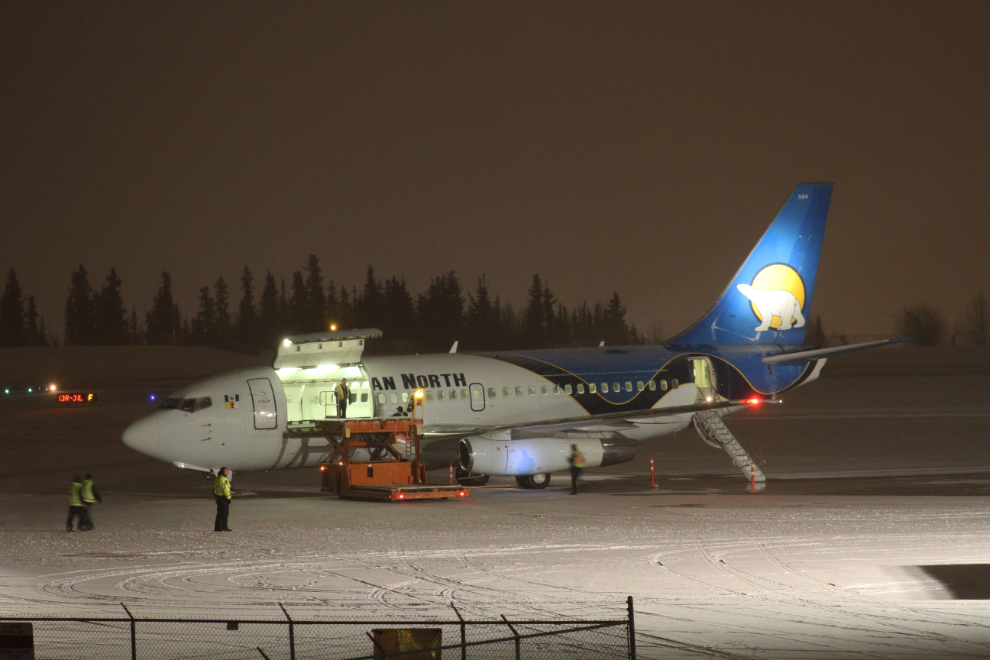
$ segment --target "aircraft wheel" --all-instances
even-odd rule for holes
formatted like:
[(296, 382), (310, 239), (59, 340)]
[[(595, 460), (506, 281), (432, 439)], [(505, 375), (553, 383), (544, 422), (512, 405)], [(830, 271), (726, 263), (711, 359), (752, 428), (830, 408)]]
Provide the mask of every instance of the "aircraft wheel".
[(476, 474), (470, 473), (458, 467), (455, 474), (455, 478), (458, 484), (465, 487), (480, 487), (485, 485), (489, 480), (489, 475)]
[(518, 476), (516, 478), (517, 483), (521, 488), (528, 489), (544, 489), (550, 484), (550, 473), (539, 473), (534, 475)]

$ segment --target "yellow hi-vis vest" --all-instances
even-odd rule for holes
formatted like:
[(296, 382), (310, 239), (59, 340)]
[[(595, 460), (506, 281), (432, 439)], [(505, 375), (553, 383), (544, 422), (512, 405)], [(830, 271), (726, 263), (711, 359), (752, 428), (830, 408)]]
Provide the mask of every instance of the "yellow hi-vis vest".
[(214, 495), (231, 499), (230, 488), (230, 483), (226, 476), (218, 475), (215, 480), (214, 487)]
[(96, 500), (93, 493), (93, 481), (88, 479), (82, 482), (81, 489), (81, 497), (84, 503), (91, 504), (95, 502)]
[(69, 506), (82, 506), (81, 494), (82, 486), (79, 482), (72, 482), (69, 491)]
[(584, 467), (584, 456), (582, 452), (578, 451), (574, 451), (572, 454), (571, 459), (573, 467), (582, 468)]

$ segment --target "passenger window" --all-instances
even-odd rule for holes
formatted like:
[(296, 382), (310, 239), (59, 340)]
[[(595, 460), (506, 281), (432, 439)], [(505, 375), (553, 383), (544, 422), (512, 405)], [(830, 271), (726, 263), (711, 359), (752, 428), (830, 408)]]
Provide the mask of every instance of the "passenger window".
[(409, 395), (408, 392), (403, 392), (401, 395), (402, 402), (405, 403), (409, 400), (408, 399)]
[[(668, 384), (666, 380), (661, 380), (660, 383), (660, 387), (662, 391), (666, 391), (668, 388)], [(653, 383), (650, 384), (653, 385)]]
[(583, 383), (577, 385), (577, 394), (581, 395), (585, 393), (585, 386)]
[(545, 396), (546, 395), (548, 395), (548, 389), (546, 385), (542, 385), (544, 386), (541, 386), (541, 394)]
[(645, 387), (643, 381), (638, 381), (637, 384), (637, 390), (640, 392), (644, 391)]
[(398, 399), (398, 397), (396, 393), (390, 393), (389, 398), (390, 396), (390, 402), (393, 403), (397, 403)]
[(427, 401), (433, 401), (434, 399), (432, 390), (427, 390), (425, 393), (425, 397)]
[(466, 389), (462, 389), (460, 392), (461, 398), (463, 400), (467, 400), (468, 398), (468, 393)]
[(477, 389), (473, 390), (473, 398), (476, 400), (480, 400), (482, 397), (482, 393), (480, 389)]
[(597, 393), (597, 387), (595, 383), (591, 383), (588, 385), (589, 393), (593, 394)]
[(601, 385), (601, 392), (603, 393), (607, 393), (609, 392), (609, 388), (608, 384), (603, 382)]
[(573, 394), (572, 393), (572, 387), (569, 383), (564, 386), (564, 391), (569, 395)]
[(523, 388), (520, 386), (516, 386), (515, 389), (515, 394), (518, 398), (519, 397), (523, 395)]
[(457, 394), (456, 390), (450, 390), (449, 392), (449, 396), (451, 400), (456, 400), (457, 398)]
[(510, 395), (510, 391), (508, 387), (503, 387), (502, 389), (502, 393), (503, 397), (509, 397)]
[(369, 398), (369, 394), (366, 392), (362, 392), (361, 395), (361, 402), (364, 403), (368, 402)]
[(560, 388), (557, 384), (553, 385), (553, 394), (555, 395), (559, 395), (560, 393)]
[(671, 382), (671, 388), (676, 390), (679, 386), (679, 380), (677, 379), (672, 379)]
[(615, 382), (611, 385), (613, 385), (613, 391), (615, 392), (619, 392), (621, 391), (620, 384), (621, 383)]
[(529, 396), (535, 396), (536, 392), (536, 390), (535, 386), (528, 386), (528, 390)]
[[(438, 393), (438, 400), (443, 401), (445, 398), (445, 394), (443, 390), (439, 390)], [(451, 399), (456, 398), (452, 395), (454, 395), (453, 391), (451, 391)]]
[(628, 381), (625, 384), (625, 391), (628, 392), (632, 392), (632, 383)]
[(496, 392), (495, 388), (489, 387), (488, 390), (488, 395), (489, 399), (493, 399), (496, 398)]

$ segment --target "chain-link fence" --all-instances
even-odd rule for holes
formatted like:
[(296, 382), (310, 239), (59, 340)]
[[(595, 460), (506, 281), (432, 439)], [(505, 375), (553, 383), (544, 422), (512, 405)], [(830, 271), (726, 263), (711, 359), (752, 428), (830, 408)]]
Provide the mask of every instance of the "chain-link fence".
[(504, 617), (493, 621), (457, 620), (417, 621), (390, 620), (364, 621), (295, 620), (285, 611), (285, 619), (250, 620), (153, 618), (120, 617), (82, 618), (0, 618), (0, 626), (7, 625), (6, 634), (0, 634), (0, 658), (7, 660), (142, 660), (186, 659), (207, 660), (441, 660), (490, 660), (580, 658), (635, 659), (634, 616), (631, 596), (625, 618), (608, 620), (511, 620)]

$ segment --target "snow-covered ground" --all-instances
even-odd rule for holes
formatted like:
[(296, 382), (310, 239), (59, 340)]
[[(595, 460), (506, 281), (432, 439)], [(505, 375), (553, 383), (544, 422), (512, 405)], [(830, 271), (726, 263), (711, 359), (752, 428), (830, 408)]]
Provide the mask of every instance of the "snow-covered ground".
[[(926, 370), (910, 372), (909, 352), (860, 372), (850, 368), (793, 393), (782, 406), (747, 413), (728, 422), (771, 478), (764, 494), (749, 495), (725, 455), (702, 444), (691, 431), (643, 447), (634, 463), (589, 472), (582, 493), (573, 498), (558, 475), (547, 491), (518, 491), (498, 478), (466, 500), (393, 504), (342, 501), (317, 492), (317, 476), (304, 471), (236, 475), (231, 534), (212, 533), (213, 506), (207, 480), (136, 455), (119, 443), (119, 428), (144, 410), (147, 385), (106, 382), (99, 409), (59, 411), (36, 401), (0, 403), (0, 613), (16, 616), (120, 614), (123, 602), (136, 614), (278, 619), (280, 602), (297, 618), (452, 618), (452, 603), (465, 617), (621, 617), (629, 594), (635, 598), (640, 658), (911, 658), (990, 657), (990, 500), (988, 375), (985, 363), (961, 358), (946, 368), (929, 354)], [(66, 535), (64, 487), (72, 471), (92, 469), (107, 502), (95, 510), (96, 531)], [(657, 456), (660, 490), (649, 490), (648, 454)]]

